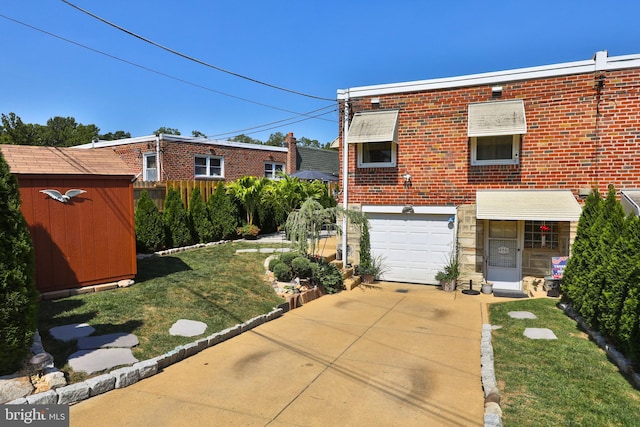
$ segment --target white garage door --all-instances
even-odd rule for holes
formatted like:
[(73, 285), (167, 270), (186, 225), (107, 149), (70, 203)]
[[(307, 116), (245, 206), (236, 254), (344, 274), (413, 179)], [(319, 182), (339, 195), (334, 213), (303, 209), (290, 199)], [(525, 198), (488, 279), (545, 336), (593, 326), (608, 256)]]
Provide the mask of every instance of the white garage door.
[(372, 256), (382, 256), (384, 260), (385, 272), (381, 279), (391, 281), (431, 284), (438, 284), (434, 276), (447, 261), (453, 248), (455, 236), (453, 224), (449, 225), (449, 219), (453, 215), (433, 214), (403, 214), (367, 213), (370, 224), (370, 240)]

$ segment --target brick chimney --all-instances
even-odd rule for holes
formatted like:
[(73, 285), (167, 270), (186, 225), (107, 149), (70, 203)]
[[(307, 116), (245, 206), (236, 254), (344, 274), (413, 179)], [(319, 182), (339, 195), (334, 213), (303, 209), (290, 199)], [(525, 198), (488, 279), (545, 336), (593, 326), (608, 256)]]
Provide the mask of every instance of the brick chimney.
[(297, 146), (296, 139), (293, 134), (293, 132), (289, 132), (285, 138), (285, 143), (288, 150), (287, 152), (287, 156), (286, 173), (289, 175), (296, 172), (297, 158)]

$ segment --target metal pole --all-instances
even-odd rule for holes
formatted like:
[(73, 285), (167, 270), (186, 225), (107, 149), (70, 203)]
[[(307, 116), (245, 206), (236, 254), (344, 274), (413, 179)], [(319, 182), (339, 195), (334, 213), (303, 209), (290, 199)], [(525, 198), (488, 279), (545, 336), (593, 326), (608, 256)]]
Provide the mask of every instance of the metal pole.
[[(342, 173), (343, 207), (346, 213), (348, 207), (348, 144), (347, 140), (348, 136), (349, 108), (349, 93), (347, 89), (344, 101), (343, 133), (342, 144)], [(347, 249), (348, 219), (345, 213), (343, 214), (342, 225), (342, 248), (343, 256), (342, 254), (343, 268), (346, 268), (348, 263), (347, 260)]]

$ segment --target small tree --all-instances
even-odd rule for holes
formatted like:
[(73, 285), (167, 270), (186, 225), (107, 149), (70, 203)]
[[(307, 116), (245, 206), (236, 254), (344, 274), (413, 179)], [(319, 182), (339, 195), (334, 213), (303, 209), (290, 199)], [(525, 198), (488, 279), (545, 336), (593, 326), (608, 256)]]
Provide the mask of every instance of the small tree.
[(245, 209), (247, 224), (254, 225), (254, 217), (258, 206), (262, 200), (263, 192), (267, 182), (266, 178), (258, 178), (250, 176), (245, 176), (231, 183), (229, 187), (230, 192), (238, 199)]
[(227, 194), (223, 183), (219, 182), (214, 192), (207, 202), (207, 207), (212, 226), (212, 230), (213, 240), (227, 239), (231, 236), (235, 235), (238, 222), (238, 213), (235, 205)]
[(169, 187), (165, 201), (165, 209), (163, 214), (163, 218), (166, 229), (168, 246), (172, 248), (190, 245), (192, 243), (191, 228), (189, 224), (189, 217), (178, 192), (174, 188)]
[(26, 222), (20, 210), (20, 199), (17, 179), (10, 172), (9, 168), (0, 152), (0, 375), (11, 374), (17, 370), (28, 354), (37, 325), (38, 301), (38, 293), (35, 287), (35, 266), (33, 245)]
[(334, 215), (333, 209), (324, 209), (321, 204), (310, 197), (301, 205), (300, 209), (289, 214), (285, 226), (286, 233), (289, 238), (295, 245), (300, 252), (305, 255), (310, 254), (314, 254), (320, 238), (320, 233), (322, 229), (323, 225), (331, 223)]
[(161, 215), (153, 201), (146, 190), (142, 190), (137, 205), (135, 215), (136, 247), (139, 252), (151, 252), (164, 249), (166, 237), (164, 224)]
[(206, 243), (214, 240), (214, 231), (207, 208), (202, 199), (200, 191), (198, 187), (195, 187), (191, 194), (189, 208), (189, 215), (191, 223), (193, 227), (194, 237), (196, 239), (201, 243)]

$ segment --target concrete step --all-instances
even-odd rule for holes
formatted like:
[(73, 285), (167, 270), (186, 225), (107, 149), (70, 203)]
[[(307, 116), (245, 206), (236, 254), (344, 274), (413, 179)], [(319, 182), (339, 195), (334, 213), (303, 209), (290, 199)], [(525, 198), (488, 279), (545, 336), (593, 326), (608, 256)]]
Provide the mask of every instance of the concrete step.
[(354, 268), (352, 267), (350, 267), (346, 269), (341, 269), (341, 270), (343, 277), (345, 280), (353, 276), (354, 276)]
[(361, 280), (359, 276), (354, 276), (347, 278), (344, 282), (344, 286), (347, 291), (349, 291), (353, 289), (361, 284)]

